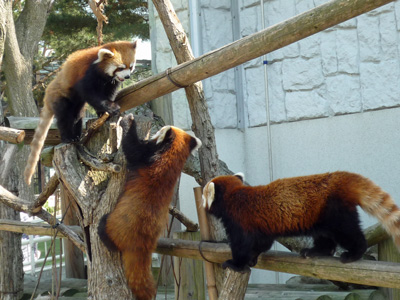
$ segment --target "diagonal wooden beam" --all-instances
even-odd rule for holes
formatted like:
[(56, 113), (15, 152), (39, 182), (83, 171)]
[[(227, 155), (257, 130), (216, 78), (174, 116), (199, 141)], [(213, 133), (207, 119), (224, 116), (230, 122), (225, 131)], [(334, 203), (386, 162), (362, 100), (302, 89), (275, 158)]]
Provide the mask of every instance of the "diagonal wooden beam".
[[(170, 69), (169, 77), (181, 86), (187, 86), (194, 83), (222, 72), (255, 58), (259, 57), (305, 38), (326, 29), (389, 3), (394, 0), (332, 0), (313, 9), (234, 42)], [(139, 105), (179, 89), (167, 76), (166, 71), (141, 81), (136, 84), (122, 90), (117, 97), (117, 101), (123, 111)]]

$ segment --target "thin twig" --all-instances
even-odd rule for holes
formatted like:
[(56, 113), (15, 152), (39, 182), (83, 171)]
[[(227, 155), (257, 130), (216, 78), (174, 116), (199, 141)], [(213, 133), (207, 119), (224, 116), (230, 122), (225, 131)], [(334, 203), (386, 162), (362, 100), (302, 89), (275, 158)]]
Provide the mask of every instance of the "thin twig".
[(38, 196), (33, 204), (32, 210), (32, 214), (38, 213), (51, 195), (53, 195), (57, 188), (59, 183), (59, 180), (57, 174), (54, 174), (50, 179), (43, 190), (41, 194)]
[(191, 220), (186, 216), (179, 210), (171, 205), (169, 207), (169, 213), (182, 223), (182, 224), (186, 226), (188, 232), (197, 232), (199, 229), (199, 225)]
[(106, 121), (109, 117), (110, 116), (109, 113), (105, 112), (102, 116), (94, 121), (89, 125), (85, 134), (81, 139), (80, 144), (84, 145), (85, 144), (86, 144), (91, 137)]

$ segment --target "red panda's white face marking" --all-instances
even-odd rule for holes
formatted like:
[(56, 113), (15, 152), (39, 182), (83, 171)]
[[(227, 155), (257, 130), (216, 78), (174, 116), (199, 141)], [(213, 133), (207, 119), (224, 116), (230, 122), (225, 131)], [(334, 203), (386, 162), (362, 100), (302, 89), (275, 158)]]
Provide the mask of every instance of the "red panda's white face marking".
[(203, 207), (208, 210), (210, 209), (213, 202), (215, 198), (215, 184), (211, 181), (207, 183), (203, 190), (203, 196), (202, 194), (203, 203)]
[[(167, 125), (169, 126), (165, 126), (158, 131), (157, 133), (152, 136), (151, 140), (156, 141), (156, 144), (159, 144), (163, 142), (168, 131), (172, 129), (173, 128), (176, 130), (182, 130), (178, 128), (173, 126)], [(196, 146), (191, 150), (191, 154), (192, 153), (197, 150), (202, 146), (202, 144), (201, 140), (196, 137), (192, 137), (196, 140)]]
[(115, 80), (122, 82), (127, 79), (129, 79), (132, 72), (134, 71), (136, 62), (135, 60), (136, 46), (136, 42), (129, 45), (119, 46), (116, 43), (115, 48), (112, 45), (110, 49), (103, 48), (98, 51), (98, 59), (93, 62), (95, 64), (100, 64), (106, 74), (113, 78)]
[(124, 64), (121, 65), (117, 67), (114, 71), (115, 78), (121, 82), (125, 80), (125, 79), (129, 79), (132, 72), (133, 72), (135, 64), (134, 63), (130, 65), (129, 68)]

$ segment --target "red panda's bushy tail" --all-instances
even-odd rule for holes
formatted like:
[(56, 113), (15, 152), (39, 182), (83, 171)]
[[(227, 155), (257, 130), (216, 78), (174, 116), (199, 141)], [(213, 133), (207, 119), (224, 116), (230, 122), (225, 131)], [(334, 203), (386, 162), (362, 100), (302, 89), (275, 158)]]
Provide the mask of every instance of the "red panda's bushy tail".
[(400, 252), (400, 210), (390, 195), (382, 190), (381, 188), (371, 182), (371, 183), (368, 187), (364, 189), (360, 198), (360, 204), (361, 208), (369, 214), (375, 217), (379, 220), (383, 227), (392, 237), (395, 244)]
[(33, 139), (30, 145), (30, 153), (28, 158), (26, 168), (25, 166), (24, 177), (25, 181), (29, 186), (31, 183), (31, 179), (36, 167), (42, 149), (48, 132), (53, 120), (54, 116), (53, 112), (45, 105), (42, 110), (40, 116), (39, 124), (35, 131)]
[(151, 300), (155, 297), (156, 293), (156, 286), (151, 272), (152, 252), (142, 248), (137, 248), (133, 251), (125, 250), (127, 251), (122, 251), (122, 257), (124, 268), (126, 278), (129, 286), (135, 296), (137, 300)]

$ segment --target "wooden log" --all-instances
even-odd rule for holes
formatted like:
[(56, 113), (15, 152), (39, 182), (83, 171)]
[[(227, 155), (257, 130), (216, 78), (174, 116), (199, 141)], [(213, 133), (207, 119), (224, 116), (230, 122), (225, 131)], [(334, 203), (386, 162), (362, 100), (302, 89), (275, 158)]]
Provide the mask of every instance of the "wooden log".
[(34, 214), (40, 211), (42, 207), (47, 201), (50, 196), (53, 195), (57, 188), (59, 183), (59, 180), (57, 175), (53, 175), (50, 179), (49, 181), (44, 188), (42, 192), (36, 199), (32, 206), (31, 213)]
[(220, 293), (219, 300), (242, 300), (245, 298), (245, 294), (247, 289), (248, 281), (249, 280), (251, 271), (249, 267), (245, 272), (236, 272), (229, 268), (225, 269), (225, 277), (222, 289)]
[(12, 208), (17, 211), (21, 211), (29, 213), (31, 211), (32, 207), (32, 203), (22, 199), (16, 196), (0, 185), (0, 202), (1, 202)]
[[(5, 118), (6, 125), (12, 128), (20, 129), (24, 130), (31, 129), (36, 129), (39, 121), (39, 117), (20, 117), (10, 116)], [(51, 129), (57, 129), (56, 120), (53, 120), (52, 124), (50, 128)]]
[(368, 247), (378, 244), (390, 238), (389, 234), (386, 231), (381, 225), (381, 224), (378, 223), (369, 227), (364, 230), (364, 234), (367, 241)]
[(25, 135), (25, 131), (11, 128), (0, 126), (0, 140), (3, 140), (11, 143), (18, 144), (24, 141)]
[[(378, 259), (384, 261), (392, 262), (396, 263), (400, 263), (400, 254), (398, 250), (391, 239), (388, 239), (383, 241), (378, 244)], [(389, 299), (395, 300), (399, 300), (400, 298), (400, 281), (396, 289), (383, 288), (382, 291), (387, 297)]]
[(68, 227), (55, 218), (45, 210), (41, 210), (36, 216), (37, 216), (48, 223), (62, 233), (72, 242), (83, 252), (86, 253), (86, 248), (83, 239), (77, 234)]
[[(205, 210), (202, 204), (202, 188), (196, 187), (194, 189), (197, 212), (200, 226), (201, 240), (210, 240), (210, 235), (207, 218)], [(211, 300), (218, 300), (218, 291), (216, 285), (214, 269), (212, 263), (208, 261), (204, 261), (205, 271), (206, 271), (207, 287), (209, 298)], [(200, 244), (199, 249), (200, 251)]]
[[(345, 264), (341, 263), (339, 259), (331, 257), (325, 258), (305, 259), (296, 254), (278, 251), (270, 251), (260, 255), (258, 259), (258, 263), (255, 268), (301, 275), (315, 277), (323, 279), (348, 282), (365, 285), (386, 287), (391, 288), (398, 288), (400, 280), (400, 264), (389, 262), (360, 260), (356, 262)], [(198, 249), (199, 245), (198, 242), (167, 239), (160, 239), (156, 251), (158, 253), (196, 259), (202, 259)], [(205, 258), (214, 263), (221, 263), (231, 258), (231, 252), (228, 244), (222, 243), (210, 243), (204, 242), (202, 245), (202, 251)]]
[[(39, 117), (18, 117), (10, 116), (5, 118), (6, 125), (10, 127), (15, 129), (24, 130), (25, 134), (24, 143), (25, 145), (29, 145), (33, 138), (34, 132), (37, 126), (39, 121)], [(51, 126), (45, 141), (45, 145), (57, 145), (61, 142), (61, 138), (57, 127), (56, 120), (54, 120)], [(90, 119), (84, 118), (83, 123), (85, 124)]]
[(189, 232), (197, 232), (199, 229), (199, 225), (191, 220), (179, 210), (171, 205), (169, 207), (169, 213), (173, 216), (185, 226)]
[(49, 146), (51, 147), (45, 147), (42, 151), (40, 155), (40, 161), (42, 166), (51, 167), (53, 167), (52, 162), (53, 157), (54, 153), (54, 146)]
[[(0, 202), (3, 203), (17, 211), (25, 212), (28, 213), (32, 213), (33, 207), (33, 202), (29, 202), (18, 197), (13, 194), (0, 185)], [(83, 251), (85, 251), (83, 240), (75, 233), (57, 220), (47, 212), (42, 209), (34, 215), (37, 216), (51, 225), (57, 226), (59, 230), (67, 236), (77, 247)]]
[(118, 95), (116, 100), (121, 107), (121, 112), (179, 89), (168, 77), (183, 87), (212, 76), (283, 47), (367, 12), (394, 1), (392, 0), (332, 0), (301, 14), (234, 42), (170, 69), (168, 76), (166, 71), (150, 77), (122, 90)]
[[(24, 222), (12, 220), (8, 220), (0, 219), (0, 230), (13, 232), (20, 233), (24, 233), (28, 235), (52, 236), (54, 235), (54, 229), (48, 224), (44, 224), (29, 222)], [(78, 226), (69, 226), (67, 227), (77, 234), (82, 236), (82, 229)], [(66, 238), (68, 237), (60, 231), (57, 233), (57, 237)]]

